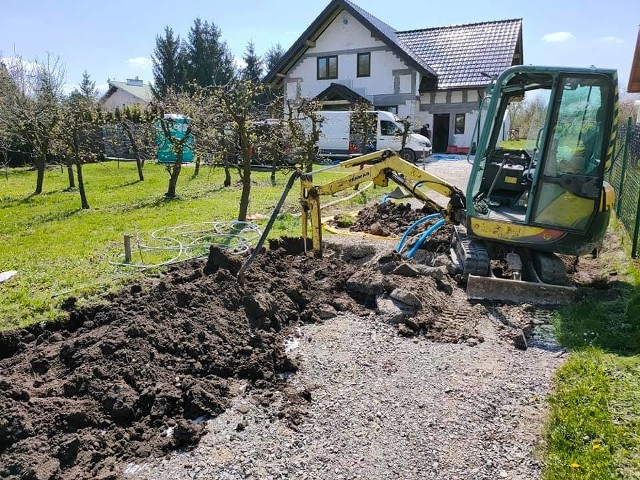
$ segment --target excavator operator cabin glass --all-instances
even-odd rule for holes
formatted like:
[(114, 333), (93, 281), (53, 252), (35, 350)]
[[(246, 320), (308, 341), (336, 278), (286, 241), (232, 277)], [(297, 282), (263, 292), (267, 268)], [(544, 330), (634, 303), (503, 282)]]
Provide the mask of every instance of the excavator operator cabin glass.
[[(551, 103), (553, 83), (554, 79), (552, 75), (536, 72), (516, 73), (500, 90), (500, 99), (496, 109), (486, 150), (478, 162), (479, 166), (474, 181), (472, 193), (474, 212), (481, 217), (517, 223), (525, 223), (533, 177), (541, 148), (544, 129)], [(504, 127), (510, 124), (519, 126), (516, 132)]]
[(533, 221), (539, 224), (575, 230), (582, 230), (586, 229), (599, 204), (602, 185), (602, 173), (606, 151), (604, 120), (605, 116), (604, 106), (612, 93), (610, 81), (605, 77), (595, 75), (586, 77), (564, 76), (559, 78), (559, 88), (555, 96), (555, 105), (547, 138), (546, 157), (544, 161), (543, 175), (540, 176)]

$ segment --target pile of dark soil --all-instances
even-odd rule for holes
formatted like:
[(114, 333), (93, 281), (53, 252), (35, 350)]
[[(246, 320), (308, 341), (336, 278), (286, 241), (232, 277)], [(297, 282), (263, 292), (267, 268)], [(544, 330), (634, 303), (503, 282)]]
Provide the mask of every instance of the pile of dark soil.
[(264, 388), (276, 381), (277, 372), (294, 371), (297, 365), (282, 352), (288, 324), (317, 321), (323, 316), (358, 305), (343, 292), (343, 285), (354, 269), (336, 259), (314, 260), (292, 255), (280, 248), (260, 256), (240, 285), (234, 276), (241, 262), (213, 249), (207, 264), (195, 261), (172, 269), (166, 276), (143, 284), (135, 284), (94, 307), (74, 308), (75, 299), (68, 299), (69, 322), (0, 333), (0, 478), (42, 479), (117, 478), (116, 464), (196, 444), (204, 432), (204, 424), (197, 419), (218, 415), (228, 406), (230, 378), (250, 379), (253, 388)]
[(301, 239), (284, 239), (272, 242), (269, 250), (259, 256), (240, 282), (235, 278), (242, 261), (213, 247), (207, 262), (194, 261), (173, 267), (164, 275), (144, 283), (137, 283), (90, 306), (78, 306), (75, 298), (66, 299), (69, 321), (0, 333), (0, 478), (42, 479), (117, 478), (122, 471), (122, 463), (139, 461), (178, 448), (188, 448), (198, 442), (206, 427), (201, 418), (212, 417), (227, 409), (237, 379), (249, 382), (249, 389), (258, 392), (278, 387), (279, 373), (296, 371), (296, 360), (288, 357), (282, 347), (296, 323), (327, 320), (346, 310), (362, 315), (367, 307), (381, 311), (380, 296), (391, 302), (409, 302), (411, 312), (401, 317), (405, 335), (420, 334), (437, 341), (456, 342), (476, 337), (475, 322), (469, 323), (449, 307), (454, 284), (440, 267), (418, 273), (401, 265), (405, 262), (396, 255), (372, 264), (362, 263), (373, 254), (370, 250), (346, 252), (328, 251), (323, 259), (306, 258)]
[[(410, 225), (427, 215), (438, 212), (431, 210), (426, 206), (419, 209), (414, 209), (410, 203), (397, 203), (387, 200), (388, 201), (373, 204), (366, 207), (359, 211), (355, 222), (350, 229), (353, 231), (359, 231), (381, 236), (401, 236)], [(415, 230), (416, 233), (424, 231), (430, 223), (417, 226)]]

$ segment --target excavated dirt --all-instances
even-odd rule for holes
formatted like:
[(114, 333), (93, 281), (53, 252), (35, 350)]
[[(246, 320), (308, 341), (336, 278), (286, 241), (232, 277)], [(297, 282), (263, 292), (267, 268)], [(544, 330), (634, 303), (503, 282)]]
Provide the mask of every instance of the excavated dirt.
[[(136, 283), (89, 306), (79, 306), (73, 297), (64, 302), (70, 316), (65, 323), (42, 325), (11, 332), (0, 332), (0, 477), (28, 479), (119, 478), (125, 462), (141, 462), (173, 451), (193, 448), (205, 433), (206, 418), (213, 418), (227, 410), (242, 383), (261, 404), (270, 405), (275, 390), (285, 392), (286, 399), (276, 416), (295, 430), (301, 423), (309, 391), (287, 388), (283, 380), (299, 366), (285, 351), (285, 342), (300, 323), (320, 323), (349, 312), (359, 317), (374, 311), (378, 321), (392, 324), (401, 336), (421, 336), (436, 342), (464, 343), (471, 347), (482, 344), (487, 319), (493, 320), (499, 337), (525, 349), (533, 326), (540, 322), (540, 312), (529, 305), (510, 306), (467, 302), (453, 278), (454, 271), (445, 254), (450, 236), (446, 228), (437, 232), (410, 263), (395, 254), (389, 241), (382, 247), (350, 239), (328, 245), (323, 259), (305, 258), (302, 240), (287, 238), (273, 241), (239, 283), (235, 276), (242, 261), (213, 247), (207, 261), (193, 261), (171, 268), (166, 274), (143, 283)], [(359, 217), (360, 229), (382, 222), (393, 236), (400, 234), (408, 225), (430, 212), (413, 210), (410, 206), (385, 203), (365, 208)], [(238, 423), (236, 431), (246, 427)]]
[[(430, 209), (426, 206), (419, 209), (413, 208), (410, 203), (396, 203), (389, 200), (367, 206), (358, 212), (355, 223), (351, 226), (350, 230), (368, 233), (381, 236), (400, 236), (406, 231), (407, 227), (427, 215), (437, 212)], [(428, 223), (416, 226), (414, 231), (417, 233), (424, 231), (430, 223)]]
[[(212, 247), (207, 263), (195, 261), (171, 268), (167, 274), (144, 283), (138, 283), (91, 306), (77, 307), (75, 298), (66, 299), (69, 321), (0, 334), (0, 477), (30, 479), (118, 478), (117, 464), (159, 455), (177, 448), (185, 449), (197, 444), (205, 429), (203, 418), (214, 417), (225, 410), (234, 391), (234, 379), (246, 379), (255, 390), (271, 388), (283, 372), (296, 371), (296, 361), (287, 357), (283, 349), (286, 332), (299, 322), (320, 322), (347, 311), (362, 313), (367, 308), (375, 308), (405, 335), (423, 334), (429, 338), (447, 342), (480, 341), (472, 323), (447, 324), (441, 320), (454, 286), (444, 267), (427, 267), (421, 273), (392, 254), (375, 259), (376, 249), (339, 247), (328, 251), (324, 259), (310, 259), (298, 254), (304, 249), (300, 239), (284, 239), (272, 242), (271, 249), (257, 259), (240, 284), (234, 277), (242, 262)], [(281, 411), (280, 417), (296, 419), (296, 408)], [(304, 399), (304, 392), (291, 395), (291, 406)], [(390, 311), (378, 302), (388, 302)]]

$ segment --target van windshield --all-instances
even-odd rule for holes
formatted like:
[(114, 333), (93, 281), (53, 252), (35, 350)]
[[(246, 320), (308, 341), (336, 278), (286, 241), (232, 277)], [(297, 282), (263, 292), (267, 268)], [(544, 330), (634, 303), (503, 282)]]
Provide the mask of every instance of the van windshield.
[(402, 127), (398, 123), (387, 120), (380, 120), (381, 135), (401, 135), (403, 130)]

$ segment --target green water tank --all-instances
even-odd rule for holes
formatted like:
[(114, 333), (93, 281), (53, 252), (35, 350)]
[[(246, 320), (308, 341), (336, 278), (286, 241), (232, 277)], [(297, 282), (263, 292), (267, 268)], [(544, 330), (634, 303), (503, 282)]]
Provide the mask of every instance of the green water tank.
[[(157, 161), (160, 163), (175, 163), (177, 159), (176, 153), (173, 144), (165, 134), (159, 120), (156, 126), (157, 129), (156, 142), (158, 148), (157, 153)], [(191, 119), (178, 114), (165, 114), (163, 122), (167, 125), (172, 138), (177, 139), (183, 139), (187, 131)], [(193, 162), (194, 158), (193, 145), (194, 141), (192, 133), (189, 133), (189, 137), (183, 146), (182, 157), (182, 162), (185, 163)]]

